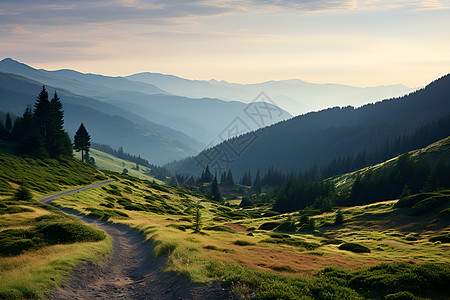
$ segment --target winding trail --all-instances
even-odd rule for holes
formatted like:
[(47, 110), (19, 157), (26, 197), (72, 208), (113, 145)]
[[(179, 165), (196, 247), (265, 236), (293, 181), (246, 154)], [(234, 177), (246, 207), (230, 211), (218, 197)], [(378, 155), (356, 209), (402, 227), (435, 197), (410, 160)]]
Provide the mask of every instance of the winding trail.
[[(113, 246), (112, 255), (101, 264), (97, 264), (92, 261), (88, 261), (74, 269), (68, 282), (50, 294), (50, 299), (189, 299), (229, 299), (229, 291), (221, 287), (220, 282), (214, 282), (208, 286), (192, 283), (187, 276), (179, 276), (174, 272), (163, 272), (167, 262), (167, 257), (154, 258), (153, 253), (153, 244), (145, 239), (144, 235), (124, 225), (114, 224), (81, 215), (74, 210), (58, 207), (63, 212), (74, 216), (107, 232), (113, 239)], [(50, 204), (53, 199), (107, 184), (113, 181), (109, 180), (85, 187), (52, 195), (41, 199), (42, 203)]]

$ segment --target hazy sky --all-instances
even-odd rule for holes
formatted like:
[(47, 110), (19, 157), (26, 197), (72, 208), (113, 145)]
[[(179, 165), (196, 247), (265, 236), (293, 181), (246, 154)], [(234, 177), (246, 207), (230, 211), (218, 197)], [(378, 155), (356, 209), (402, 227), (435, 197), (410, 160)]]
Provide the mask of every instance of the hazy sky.
[(65, 1), (59, 0), (0, 0), (0, 58), (10, 57), (39, 68), (52, 69), (69, 68), (81, 71), (111, 75), (125, 75), (146, 71), (172, 74), (193, 79), (215, 79), (245, 83), (294, 78), (321, 83), (331, 82), (363, 86), (402, 83), (411, 87), (423, 85), (450, 72), (450, 0), (400, 0), (396, 1), (374, 0), (200, 0), (196, 1), (96, 0)]

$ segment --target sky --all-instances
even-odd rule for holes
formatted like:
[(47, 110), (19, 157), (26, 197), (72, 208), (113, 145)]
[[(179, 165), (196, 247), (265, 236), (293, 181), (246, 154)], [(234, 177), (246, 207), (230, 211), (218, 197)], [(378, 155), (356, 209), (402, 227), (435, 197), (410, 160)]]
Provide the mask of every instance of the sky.
[(82, 72), (121, 76), (141, 72), (152, 72), (170, 74), (191, 79), (214, 79), (242, 83), (253, 83), (271, 80), (296, 79), (319, 83), (338, 83), (359, 86), (375, 86), (401, 83), (411, 87), (422, 86), (450, 72), (450, 0), (399, 0), (395, 1), (375, 0), (219, 0), (175, 0), (171, 1), (153, 0), (83, 0), (75, 1), (53, 0), (0, 0), (0, 59), (10, 57), (37, 68), (54, 69), (74, 69)]

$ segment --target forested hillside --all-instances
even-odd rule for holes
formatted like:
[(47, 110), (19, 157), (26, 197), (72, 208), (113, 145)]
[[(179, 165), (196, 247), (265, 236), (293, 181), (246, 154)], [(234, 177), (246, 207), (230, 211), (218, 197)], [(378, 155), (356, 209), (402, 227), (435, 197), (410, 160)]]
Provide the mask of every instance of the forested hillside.
[(359, 154), (365, 151), (366, 155), (373, 155), (379, 149), (385, 147), (387, 143), (394, 144), (398, 139), (408, 135), (412, 135), (419, 128), (448, 115), (450, 111), (450, 102), (448, 96), (450, 92), (450, 74), (433, 82), (423, 89), (401, 98), (391, 99), (357, 108), (349, 107), (329, 109), (300, 116), (250, 133), (235, 137), (214, 147), (201, 152), (198, 156), (166, 165), (172, 170), (179, 173), (189, 173), (197, 175), (208, 165), (216, 172), (220, 173), (223, 169), (231, 169), (235, 177), (240, 177), (249, 170), (254, 177), (258, 169), (264, 174), (269, 168), (273, 167), (285, 173), (294, 172), (303, 172), (315, 166), (322, 167), (327, 165), (336, 159)]

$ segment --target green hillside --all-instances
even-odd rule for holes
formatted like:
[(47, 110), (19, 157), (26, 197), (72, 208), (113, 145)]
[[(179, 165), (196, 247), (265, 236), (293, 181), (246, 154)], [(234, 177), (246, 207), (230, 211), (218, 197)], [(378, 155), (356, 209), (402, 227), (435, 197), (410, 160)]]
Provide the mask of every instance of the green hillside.
[[(98, 169), (103, 170), (114, 171), (112, 172), (122, 173), (125, 168), (128, 172), (127, 174), (131, 176), (143, 179), (151, 180), (151, 181), (155, 180), (158, 184), (163, 184), (163, 182), (153, 177), (148, 174), (151, 170), (147, 167), (139, 165), (139, 170), (136, 169), (136, 163), (121, 159), (107, 153), (91, 148), (88, 154), (95, 159), (95, 165)], [(81, 160), (81, 153), (74, 152), (75, 157)]]
[[(357, 177), (363, 177), (370, 173), (377, 172), (384, 172), (395, 165), (400, 157), (398, 156), (387, 161), (349, 173), (334, 177), (328, 180), (335, 185), (339, 192), (343, 193), (347, 193), (349, 192)], [(435, 163), (441, 159), (448, 161), (450, 157), (450, 137), (448, 137), (421, 149), (415, 150), (408, 152), (410, 158), (417, 162)]]
[[(446, 294), (450, 274), (448, 248), (450, 237), (448, 218), (449, 191), (441, 191), (428, 195), (418, 195), (408, 199), (403, 207), (396, 207), (397, 200), (332, 210), (327, 212), (303, 211), (287, 214), (279, 214), (270, 210), (270, 206), (243, 208), (227, 207), (183, 188), (167, 186), (127, 175), (112, 174), (115, 182), (102, 187), (80, 192), (53, 200), (53, 204), (77, 210), (81, 213), (110, 222), (123, 224), (138, 229), (155, 243), (154, 254), (168, 256), (167, 268), (199, 282), (222, 281), (240, 298), (282, 299), (349, 299), (410, 297), (441, 298)], [(104, 175), (99, 171), (74, 159), (64, 161), (27, 159), (1, 154), (0, 170), (10, 170), (0, 173), (2, 184), (0, 200), (2, 215), (0, 238), (16, 241), (10, 230), (20, 228), (22, 236), (28, 237), (50, 222), (55, 226), (76, 222), (71, 218), (67, 219), (52, 208), (35, 202), (15, 201), (11, 198), (21, 181), (25, 182), (36, 195), (104, 179)], [(66, 276), (73, 265), (83, 257), (100, 257), (109, 250), (110, 240), (106, 239), (98, 242), (84, 241), (61, 245), (46, 244), (32, 245), (18, 254), (0, 257), (0, 276), (0, 293), (2, 297), (42, 298), (48, 289), (54, 287)], [(419, 157), (425, 155), (435, 160), (448, 145), (446, 140), (420, 151)], [(62, 269), (60, 273), (42, 272), (50, 264), (52, 268)], [(28, 276), (25, 282), (19, 282), (22, 273)], [(64, 253), (70, 253), (69, 258), (60, 259)], [(15, 178), (24, 172), (24, 180)]]
[[(76, 218), (65, 215), (58, 210), (51, 206), (40, 203), (38, 199), (44, 195), (106, 179), (102, 173), (88, 165), (69, 158), (65, 160), (21, 158), (6, 154), (0, 154), (0, 299), (38, 299), (48, 297), (49, 291), (60, 285), (66, 280), (74, 266), (87, 259), (97, 261), (110, 252), (112, 245), (112, 240), (101, 231), (85, 225)], [(7, 144), (4, 144), (6, 150), (11, 147)]]
[[(78, 193), (54, 200), (54, 204), (75, 209), (84, 214), (133, 227), (139, 230), (155, 243), (155, 255), (168, 255), (167, 270), (172, 270), (201, 282), (219, 280), (230, 286), (231, 290), (243, 298), (255, 296), (262, 299), (331, 299), (336, 298), (357, 299), (382, 297), (399, 293), (433, 298), (445, 294), (446, 288), (445, 282), (450, 276), (447, 236), (450, 232), (446, 215), (438, 213), (446, 208), (440, 205), (420, 216), (411, 215), (409, 209), (394, 207), (396, 201), (385, 202), (336, 210), (321, 214), (306, 215), (302, 212), (291, 214), (277, 214), (265, 206), (242, 209), (223, 206), (182, 188), (164, 186), (128, 176), (116, 175), (114, 183), (102, 188)], [(418, 290), (413, 287), (424, 282), (435, 288)], [(342, 223), (334, 224), (338, 214), (342, 215)], [(447, 197), (447, 192), (442, 192), (441, 197)], [(403, 285), (407, 280), (411, 280), (410, 285)], [(367, 275), (373, 272), (377, 274), (372, 277)]]

